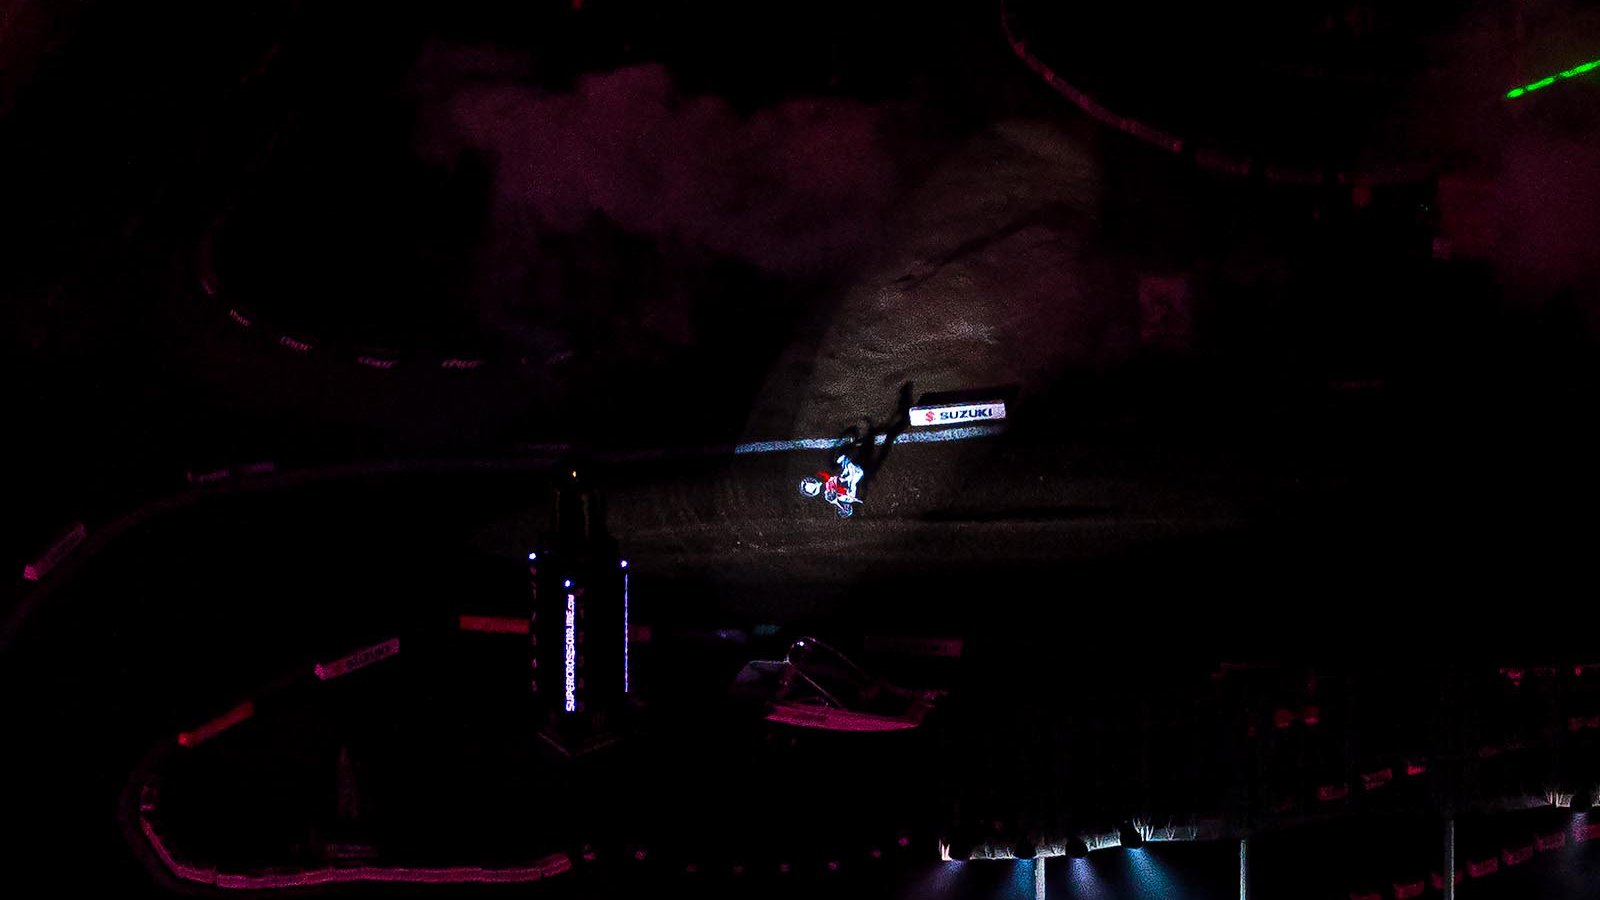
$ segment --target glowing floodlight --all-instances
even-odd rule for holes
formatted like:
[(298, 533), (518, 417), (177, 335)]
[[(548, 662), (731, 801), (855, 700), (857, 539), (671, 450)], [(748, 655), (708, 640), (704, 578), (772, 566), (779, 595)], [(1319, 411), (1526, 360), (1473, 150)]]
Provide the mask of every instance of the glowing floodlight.
[(1092, 897), (1108, 896), (1101, 883), (1096, 871), (1087, 858), (1074, 857), (1071, 862), (1071, 879), (1074, 889), (1073, 893), (1077, 896)]
[(529, 552), (527, 557), (529, 561), (537, 561), (537, 552)]

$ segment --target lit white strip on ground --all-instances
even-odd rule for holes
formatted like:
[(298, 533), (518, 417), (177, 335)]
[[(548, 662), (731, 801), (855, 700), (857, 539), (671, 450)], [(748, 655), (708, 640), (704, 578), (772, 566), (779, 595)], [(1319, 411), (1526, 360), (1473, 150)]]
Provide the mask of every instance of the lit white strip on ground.
[[(897, 436), (893, 442), (897, 444), (943, 442), (978, 438), (996, 435), (1004, 432), (1004, 426), (991, 424), (948, 428), (937, 431), (904, 433)], [(755, 442), (736, 445), (732, 451), (736, 454), (787, 452), (797, 450), (831, 449), (851, 445), (852, 441), (845, 438), (814, 438), (776, 441)], [(887, 435), (876, 435), (874, 444), (881, 445), (886, 442)]]

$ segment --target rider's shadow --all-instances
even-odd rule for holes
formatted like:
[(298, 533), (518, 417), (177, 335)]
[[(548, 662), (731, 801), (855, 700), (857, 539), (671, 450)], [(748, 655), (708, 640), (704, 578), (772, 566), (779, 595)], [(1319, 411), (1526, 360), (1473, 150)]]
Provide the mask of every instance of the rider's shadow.
[(861, 416), (862, 424), (852, 426), (840, 434), (845, 443), (840, 450), (863, 469), (860, 494), (865, 495), (876, 474), (886, 462), (897, 438), (909, 428), (914, 383), (907, 381), (901, 385), (894, 415), (884, 422), (875, 424), (869, 417)]

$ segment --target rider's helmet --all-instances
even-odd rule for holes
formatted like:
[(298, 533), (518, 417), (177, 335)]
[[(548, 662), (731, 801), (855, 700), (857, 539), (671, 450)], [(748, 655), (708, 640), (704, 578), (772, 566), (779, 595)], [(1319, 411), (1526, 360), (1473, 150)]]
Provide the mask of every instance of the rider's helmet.
[(848, 455), (841, 454), (836, 460), (836, 464), (842, 467), (848, 465), (850, 462)]

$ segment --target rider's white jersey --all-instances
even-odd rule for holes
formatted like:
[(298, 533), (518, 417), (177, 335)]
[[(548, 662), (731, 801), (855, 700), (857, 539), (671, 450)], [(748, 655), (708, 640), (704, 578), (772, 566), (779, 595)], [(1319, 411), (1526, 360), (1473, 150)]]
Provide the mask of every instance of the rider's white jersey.
[(838, 480), (852, 500), (856, 498), (858, 484), (864, 474), (862, 467), (852, 461), (846, 456), (841, 456), (838, 461), (841, 467), (841, 471)]

